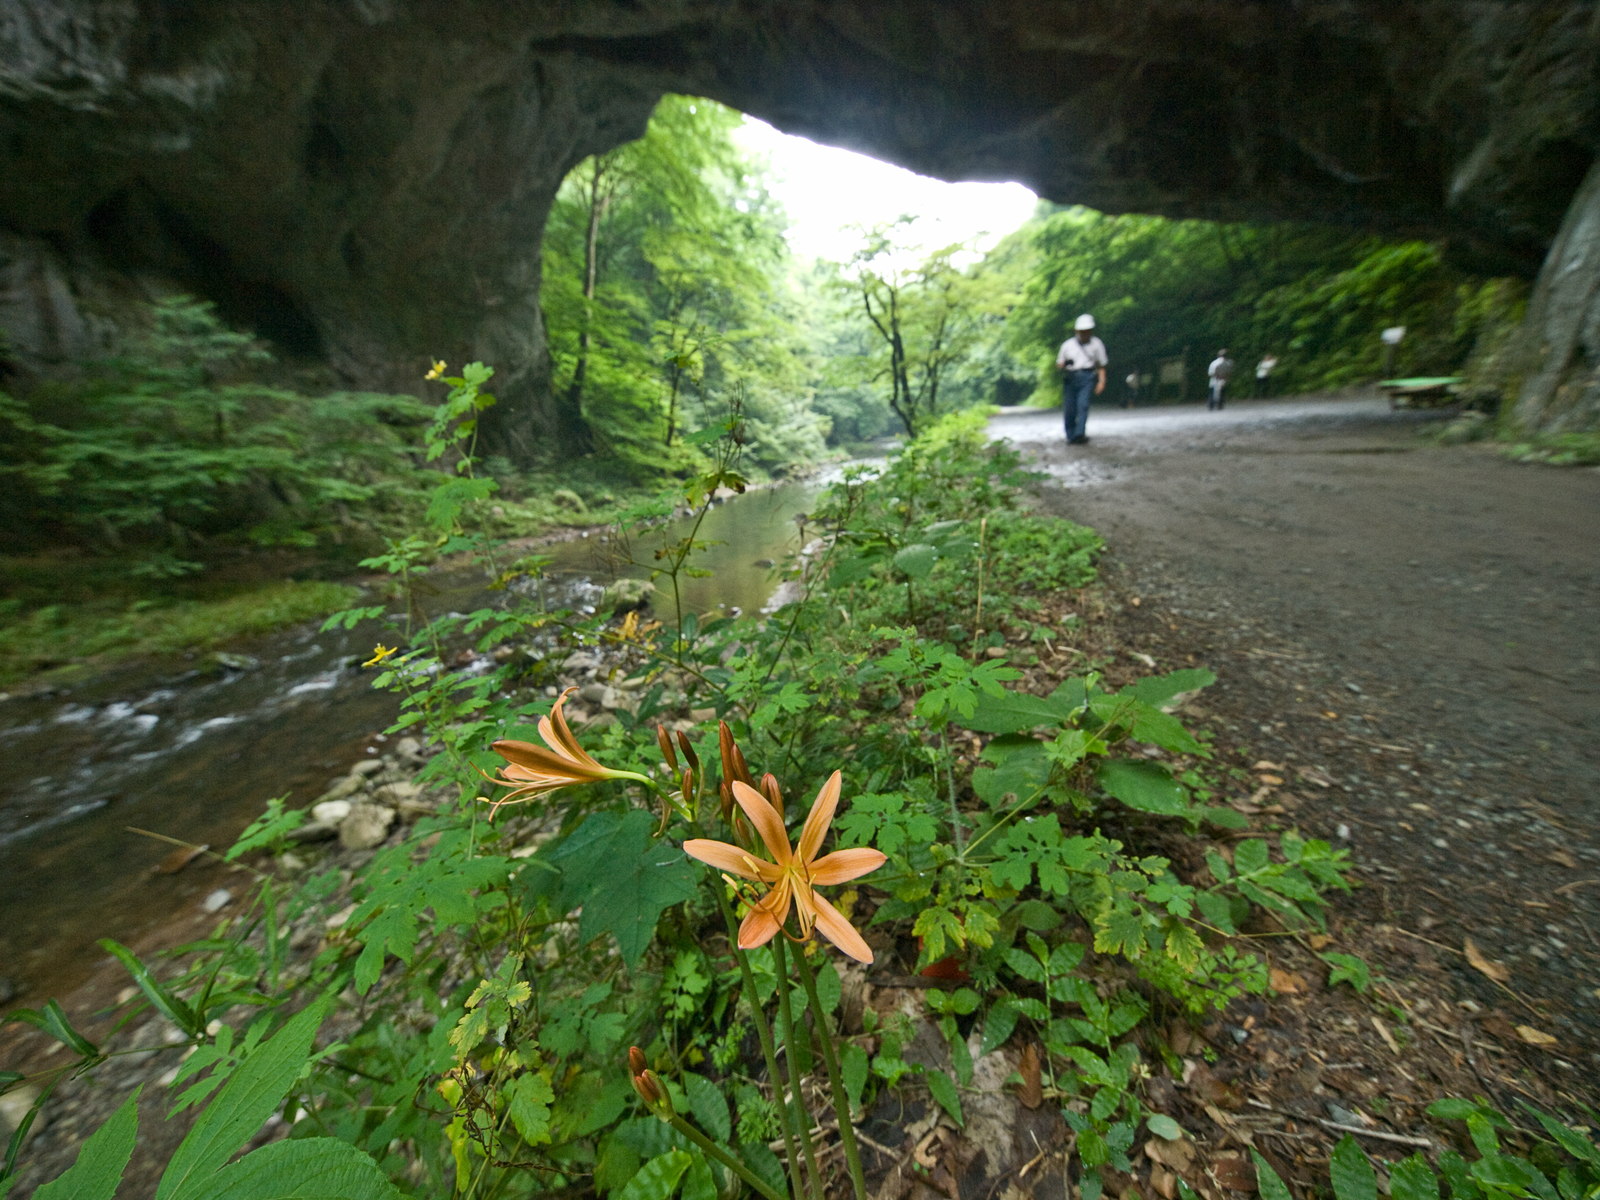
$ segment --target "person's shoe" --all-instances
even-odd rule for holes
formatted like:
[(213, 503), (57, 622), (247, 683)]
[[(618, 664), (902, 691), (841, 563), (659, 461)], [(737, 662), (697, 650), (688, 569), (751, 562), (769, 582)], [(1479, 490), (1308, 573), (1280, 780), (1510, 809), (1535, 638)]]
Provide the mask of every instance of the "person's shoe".
[(1068, 438), (1068, 445), (1079, 445), (1088, 443), (1090, 439), (1087, 435), (1083, 436)]

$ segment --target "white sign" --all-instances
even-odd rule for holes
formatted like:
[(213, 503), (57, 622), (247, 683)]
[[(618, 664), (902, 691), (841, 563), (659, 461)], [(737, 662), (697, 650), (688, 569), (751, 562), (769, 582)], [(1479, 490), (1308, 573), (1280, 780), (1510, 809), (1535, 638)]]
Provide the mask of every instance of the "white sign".
[(1381, 334), (1381, 340), (1387, 345), (1396, 345), (1401, 342), (1406, 332), (1406, 327), (1402, 326), (1385, 328)]

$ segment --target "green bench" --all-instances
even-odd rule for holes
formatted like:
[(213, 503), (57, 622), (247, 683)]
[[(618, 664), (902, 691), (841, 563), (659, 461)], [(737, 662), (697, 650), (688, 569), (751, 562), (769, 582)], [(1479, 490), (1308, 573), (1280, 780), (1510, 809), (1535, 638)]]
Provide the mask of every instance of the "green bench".
[(1378, 385), (1388, 396), (1391, 410), (1404, 406), (1415, 407), (1435, 407), (1453, 402), (1455, 395), (1455, 386), (1461, 382), (1461, 376), (1441, 377), (1414, 377), (1379, 381)]

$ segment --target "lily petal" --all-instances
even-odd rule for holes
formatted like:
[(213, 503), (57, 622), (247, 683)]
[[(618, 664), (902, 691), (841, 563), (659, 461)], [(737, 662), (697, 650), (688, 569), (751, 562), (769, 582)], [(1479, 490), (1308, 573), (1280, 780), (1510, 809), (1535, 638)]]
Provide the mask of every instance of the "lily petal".
[(570, 781), (607, 778), (609, 773), (596, 762), (583, 763), (529, 743), (509, 740), (501, 740), (492, 744), (492, 749), (511, 763), (503, 772), (513, 778), (532, 773), (542, 775), (559, 776)]
[(781, 817), (764, 795), (748, 785), (736, 780), (732, 785), (733, 795), (757, 831), (773, 860), (780, 867), (786, 866), (792, 859), (793, 855)]
[(861, 847), (832, 852), (811, 865), (809, 871), (811, 883), (815, 885), (829, 885), (848, 882), (875, 870), (886, 862), (886, 854), (868, 847)]
[(738, 936), (738, 946), (742, 949), (753, 949), (765, 944), (778, 932), (787, 917), (791, 899), (789, 887), (786, 882), (781, 882), (752, 908), (741, 923)]
[(775, 865), (753, 857), (749, 852), (729, 843), (708, 839), (689, 839), (684, 842), (682, 847), (685, 853), (720, 870), (743, 878), (771, 884), (776, 883), (781, 873)]
[(812, 902), (815, 906), (815, 926), (821, 933), (844, 953), (862, 963), (869, 964), (874, 960), (873, 952), (859, 933), (841, 913), (824, 898), (819, 895), (813, 895)]
[(548, 716), (540, 718), (537, 724), (541, 737), (551, 749), (558, 754), (567, 756), (587, 765), (600, 765), (579, 744), (562, 711), (567, 698), (577, 689), (568, 687), (557, 700)]
[(808, 863), (815, 858), (825, 837), (839, 802), (842, 784), (842, 773), (836, 770), (821, 788), (803, 827), (799, 842), (798, 857)]

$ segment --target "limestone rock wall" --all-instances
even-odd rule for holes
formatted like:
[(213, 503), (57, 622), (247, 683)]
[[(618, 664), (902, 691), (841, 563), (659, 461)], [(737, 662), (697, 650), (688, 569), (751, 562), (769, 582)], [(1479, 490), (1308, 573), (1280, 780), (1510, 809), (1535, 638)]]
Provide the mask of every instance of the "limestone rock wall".
[[(1456, 253), (1479, 265), (1534, 275), (1600, 149), (1600, 8), (1586, 1), (1352, 0), (525, 0), (8, 0), (0, 9), (0, 320), (21, 370), (43, 370), (103, 340), (133, 297), (173, 283), (216, 299), (225, 313), (365, 387), (411, 389), (429, 356), (495, 364), (499, 448), (525, 455), (549, 437), (548, 372), (538, 299), (540, 233), (558, 182), (583, 157), (636, 136), (663, 90), (708, 94), (794, 131), (862, 149), (946, 178), (1018, 178), (1054, 200), (1179, 216), (1322, 219), (1449, 239)], [(1569, 340), (1548, 396), (1582, 379), (1590, 351), (1574, 329), (1537, 331)], [(1548, 405), (1530, 391), (1518, 411), (1537, 425)]]

